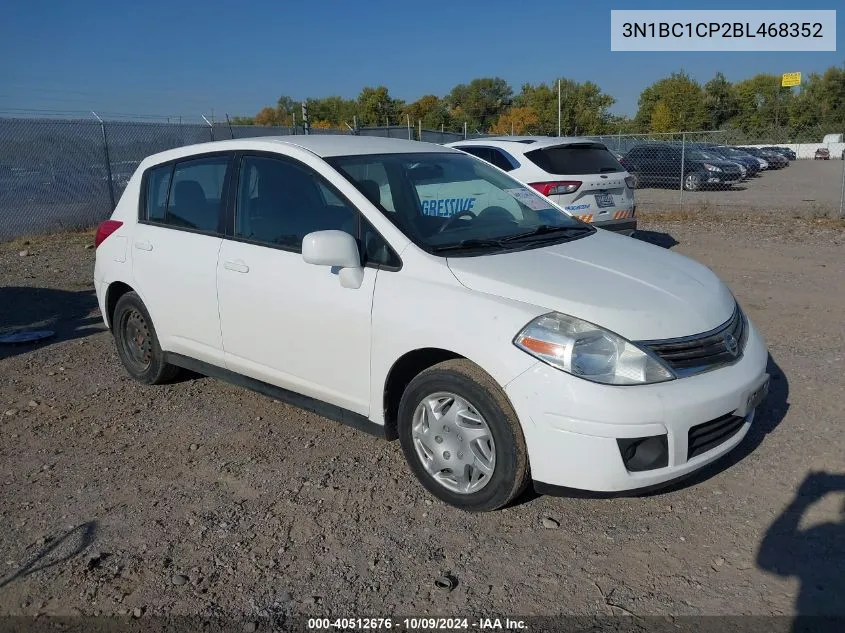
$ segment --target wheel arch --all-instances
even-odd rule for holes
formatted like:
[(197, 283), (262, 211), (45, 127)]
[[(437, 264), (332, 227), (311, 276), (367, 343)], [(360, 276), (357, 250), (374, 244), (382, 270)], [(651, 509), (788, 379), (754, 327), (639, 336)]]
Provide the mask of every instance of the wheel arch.
[(390, 368), (384, 383), (383, 400), (385, 437), (390, 440), (398, 439), (397, 423), (399, 404), (404, 391), (413, 378), (426, 369), (447, 360), (466, 358), (460, 354), (446, 349), (434, 347), (426, 347), (408, 351), (397, 359)]
[(105, 296), (105, 306), (106, 314), (103, 315), (106, 324), (110, 330), (113, 328), (113, 316), (118, 300), (127, 293), (136, 291), (130, 285), (122, 281), (114, 281), (109, 284)]

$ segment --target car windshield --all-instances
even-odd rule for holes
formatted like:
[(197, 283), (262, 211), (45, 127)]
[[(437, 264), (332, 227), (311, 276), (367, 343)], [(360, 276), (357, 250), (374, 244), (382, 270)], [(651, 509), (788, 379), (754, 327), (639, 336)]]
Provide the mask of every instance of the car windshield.
[(429, 252), (446, 255), (470, 255), (493, 250), (511, 250), (579, 238), (592, 233), (596, 230), (565, 213), (540, 194), (480, 160), (462, 153), (433, 152), (335, 157), (326, 160), (345, 177), (410, 239)]

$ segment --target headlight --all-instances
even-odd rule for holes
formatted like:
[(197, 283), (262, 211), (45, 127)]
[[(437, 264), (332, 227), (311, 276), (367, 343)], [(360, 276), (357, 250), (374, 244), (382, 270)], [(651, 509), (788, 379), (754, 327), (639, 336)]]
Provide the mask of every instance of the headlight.
[(563, 314), (554, 312), (535, 318), (514, 339), (515, 345), (538, 359), (570, 374), (595, 382), (614, 385), (648, 384), (671, 380), (675, 377), (670, 370), (657, 360), (629, 341), (609, 331), (588, 322)]
[(723, 170), (719, 167), (708, 163), (704, 163), (703, 165), (706, 170), (714, 172), (720, 172)]

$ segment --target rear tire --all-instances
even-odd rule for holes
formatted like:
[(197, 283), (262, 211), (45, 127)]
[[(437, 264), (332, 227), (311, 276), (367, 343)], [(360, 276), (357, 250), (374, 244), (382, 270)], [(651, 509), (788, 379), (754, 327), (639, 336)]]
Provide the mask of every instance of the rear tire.
[(446, 503), (469, 512), (491, 511), (506, 505), (523, 492), (529, 480), (529, 466), (526, 446), (519, 421), (505, 394), (494, 380), (476, 365), (464, 359), (456, 359), (437, 364), (417, 375), (406, 388), (399, 405), (398, 434), (405, 457), (413, 473), (427, 490)]
[(166, 362), (151, 319), (147, 310), (137, 293), (129, 292), (120, 297), (116, 305), (112, 319), (112, 328), (118, 355), (130, 376), (141, 383), (150, 385), (166, 383), (174, 379), (179, 372), (179, 368)]

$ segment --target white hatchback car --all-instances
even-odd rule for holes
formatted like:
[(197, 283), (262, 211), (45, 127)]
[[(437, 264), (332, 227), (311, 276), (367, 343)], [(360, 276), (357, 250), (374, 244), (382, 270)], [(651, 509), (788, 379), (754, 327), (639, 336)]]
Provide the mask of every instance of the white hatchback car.
[(632, 236), (637, 227), (634, 181), (615, 155), (604, 144), (576, 137), (506, 136), (481, 138), (454, 142), (447, 145), (469, 153), (489, 162), (524, 183), (528, 184), (578, 218), (601, 228)]
[(453, 149), (419, 142), (349, 136), (296, 136), (224, 141), (174, 149), (146, 158), (132, 177), (112, 217), (98, 228), (94, 277), (99, 305), (129, 375), (148, 385), (168, 381), (181, 367), (225, 379), (400, 442), (412, 471), (429, 491), (448, 503), (469, 510), (489, 510), (508, 504), (531, 480), (541, 492), (564, 487), (613, 493), (657, 486), (692, 473), (736, 447), (747, 432), (768, 386), (766, 346), (727, 288), (707, 267), (664, 249), (594, 228), (568, 215), (547, 198), (478, 159)]

